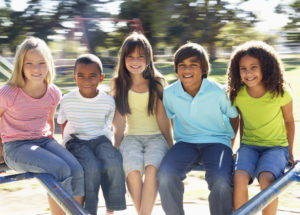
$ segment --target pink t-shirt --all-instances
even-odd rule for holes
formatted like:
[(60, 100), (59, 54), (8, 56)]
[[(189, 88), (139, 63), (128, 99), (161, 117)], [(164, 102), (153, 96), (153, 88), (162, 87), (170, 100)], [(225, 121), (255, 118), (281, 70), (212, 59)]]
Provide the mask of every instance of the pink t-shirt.
[(42, 98), (35, 99), (26, 94), (21, 88), (8, 85), (3, 86), (0, 90), (0, 108), (4, 111), (1, 117), (0, 124), (0, 131), (1, 137), (3, 142), (8, 142), (12, 141), (21, 140), (37, 139), (49, 136), (51, 135), (50, 127), (47, 122), (50, 112), (52, 108), (56, 107), (62, 97), (61, 92), (55, 85), (51, 84), (48, 87), (46, 92)]

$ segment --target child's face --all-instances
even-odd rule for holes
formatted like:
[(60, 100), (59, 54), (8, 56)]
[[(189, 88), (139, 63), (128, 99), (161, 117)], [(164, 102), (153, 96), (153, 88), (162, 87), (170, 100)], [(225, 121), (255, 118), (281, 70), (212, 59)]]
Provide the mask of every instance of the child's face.
[(42, 82), (46, 79), (48, 72), (48, 67), (47, 63), (39, 49), (32, 49), (28, 51), (27, 52), (24, 57), (23, 67), (23, 71), (25, 78), (25, 82), (37, 83), (39, 82), (44, 83)]
[(103, 80), (104, 76), (104, 74), (100, 74), (100, 71), (96, 63), (86, 64), (80, 63), (78, 64), (77, 64), (75, 72), (73, 76), (74, 80), (76, 83), (82, 96), (87, 98), (91, 98), (95, 97), (98, 93), (98, 89), (97, 88), (99, 83)]
[(126, 69), (132, 74), (140, 74), (145, 70), (146, 66), (146, 57), (144, 52), (142, 49), (136, 48), (134, 51), (125, 57), (125, 61)]
[(254, 87), (261, 86), (263, 85), (262, 80), (263, 77), (259, 60), (256, 58), (246, 55), (241, 58), (239, 62), (239, 69), (242, 82), (248, 87)]
[(185, 59), (181, 62), (178, 63), (177, 68), (177, 74), (183, 86), (183, 87), (188, 93), (193, 94), (199, 90), (202, 82), (202, 71), (201, 67), (200, 60), (198, 60), (196, 56), (194, 57), (190, 57)]

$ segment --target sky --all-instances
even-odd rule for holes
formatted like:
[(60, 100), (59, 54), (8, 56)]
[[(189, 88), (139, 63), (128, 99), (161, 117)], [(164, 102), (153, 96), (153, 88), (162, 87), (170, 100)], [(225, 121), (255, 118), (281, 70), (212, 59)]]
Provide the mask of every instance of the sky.
[[(258, 17), (261, 21), (256, 24), (256, 29), (259, 31), (266, 32), (280, 29), (280, 27), (284, 26), (288, 21), (288, 19), (286, 15), (274, 13), (275, 8), (278, 4), (283, 2), (286, 3), (293, 1), (294, 0), (250, 0), (240, 5), (241, 8), (247, 10), (254, 12)], [(15, 10), (24, 10), (26, 7), (26, 1), (14, 0), (12, 0), (12, 8)], [(121, 1), (114, 1), (116, 2), (110, 4), (105, 10), (111, 10), (111, 12), (116, 14), (118, 11), (118, 6), (120, 2)], [(0, 7), (4, 5), (4, 0), (0, 0)]]

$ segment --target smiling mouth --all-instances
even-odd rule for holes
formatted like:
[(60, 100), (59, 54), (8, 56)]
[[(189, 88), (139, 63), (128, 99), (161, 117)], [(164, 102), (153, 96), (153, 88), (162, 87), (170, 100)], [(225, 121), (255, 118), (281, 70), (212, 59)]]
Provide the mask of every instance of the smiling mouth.
[(194, 76), (192, 75), (183, 75), (183, 78), (192, 78)]

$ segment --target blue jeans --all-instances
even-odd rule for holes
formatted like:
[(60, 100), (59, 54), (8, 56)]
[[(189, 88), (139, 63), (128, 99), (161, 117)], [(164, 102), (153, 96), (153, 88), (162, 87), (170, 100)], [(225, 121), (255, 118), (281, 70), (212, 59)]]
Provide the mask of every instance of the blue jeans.
[(119, 151), (113, 147), (111, 141), (103, 135), (98, 138), (86, 141), (73, 136), (73, 138), (66, 143), (66, 147), (78, 160), (84, 169), (85, 189), (85, 209), (92, 214), (97, 214), (99, 189), (101, 185), (107, 209), (112, 210), (122, 210), (126, 209), (125, 193), (126, 193), (124, 172), (122, 166), (122, 157)]
[(232, 151), (228, 146), (219, 143), (197, 144), (181, 142), (177, 142), (168, 152), (162, 162), (158, 174), (158, 187), (163, 209), (167, 215), (184, 215), (183, 204), (184, 185), (182, 181), (186, 178), (186, 174), (199, 164), (201, 162), (204, 166), (206, 172), (205, 177), (210, 191), (209, 202), (210, 211), (212, 215), (228, 215), (232, 213), (232, 193), (233, 189), (232, 184), (232, 172), (233, 162)]
[(7, 142), (3, 144), (3, 153), (6, 164), (12, 169), (16, 171), (26, 172), (41, 173), (47, 173), (53, 176), (57, 181), (61, 183), (63, 188), (70, 194), (74, 196), (84, 196), (84, 184), (83, 169), (79, 163), (70, 152), (69, 152), (54, 140), (47, 136), (46, 138), (30, 140), (23, 140), (17, 141)]

